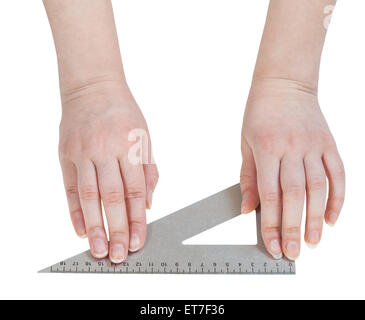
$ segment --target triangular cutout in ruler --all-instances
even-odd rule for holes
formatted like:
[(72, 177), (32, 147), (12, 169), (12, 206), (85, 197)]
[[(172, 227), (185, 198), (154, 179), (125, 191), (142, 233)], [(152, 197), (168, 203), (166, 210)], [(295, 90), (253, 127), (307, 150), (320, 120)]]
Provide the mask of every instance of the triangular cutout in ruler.
[(256, 215), (252, 214), (240, 214), (233, 218), (218, 225), (214, 227), (185, 240), (181, 243), (184, 245), (257, 245), (256, 222)]
[(295, 263), (284, 259), (275, 261), (265, 250), (261, 236), (260, 219), (260, 212), (256, 213), (257, 237), (257, 245), (182, 245), (183, 241), (231, 219), (240, 214), (241, 196), (239, 184), (229, 188), (178, 211), (160, 219), (148, 225), (146, 244), (141, 251), (129, 255), (127, 259), (121, 264), (116, 265), (111, 263), (109, 259), (98, 260), (92, 257), (89, 250), (85, 252), (44, 269), (41, 273), (152, 273), (191, 274), (295, 274)]

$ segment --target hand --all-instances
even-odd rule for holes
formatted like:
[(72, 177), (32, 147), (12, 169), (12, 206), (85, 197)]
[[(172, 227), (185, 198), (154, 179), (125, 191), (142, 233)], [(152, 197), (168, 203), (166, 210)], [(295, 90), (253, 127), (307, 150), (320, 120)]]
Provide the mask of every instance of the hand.
[[(95, 84), (71, 91), (63, 96), (63, 105), (62, 120), (60, 126), (60, 135), (59, 154), (71, 217), (76, 233), (81, 237), (88, 237), (91, 251), (95, 258), (105, 258), (108, 254), (112, 262), (119, 263), (125, 259), (129, 251), (137, 251), (144, 245), (146, 231), (146, 222), (145, 209), (151, 206), (153, 192), (158, 180), (158, 173), (156, 165), (144, 162), (138, 160), (151, 158), (150, 148), (148, 132), (147, 125), (139, 108), (135, 102), (126, 85), (113, 82)], [(136, 128), (140, 132), (145, 132), (147, 136), (139, 138), (144, 140), (143, 151), (149, 153), (138, 159), (138, 154), (131, 156), (130, 150), (136, 143), (133, 133)], [(103, 222), (101, 202), (104, 208), (108, 224), (110, 244), (108, 241)]]
[[(345, 177), (344, 168), (333, 138), (318, 104), (316, 92), (297, 82), (277, 79), (266, 79), (253, 82), (244, 117), (242, 135), (242, 149), (243, 159), (241, 175), (242, 205), (242, 212), (247, 213), (255, 209), (260, 201), (262, 220), (262, 235), (266, 248), (274, 258), (281, 259), (283, 252), (288, 259), (295, 260), (300, 255), (300, 231), (305, 194), (306, 192), (306, 222), (305, 241), (311, 246), (315, 246), (320, 242), (324, 218), (329, 225), (335, 225), (344, 201), (345, 185)], [(326, 174), (329, 182), (329, 191), (327, 200), (327, 188)]]

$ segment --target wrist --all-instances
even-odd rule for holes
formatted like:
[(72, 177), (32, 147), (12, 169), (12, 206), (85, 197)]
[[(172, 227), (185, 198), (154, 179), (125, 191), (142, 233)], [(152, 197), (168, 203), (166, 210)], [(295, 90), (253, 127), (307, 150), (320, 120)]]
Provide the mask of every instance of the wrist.
[(291, 88), (297, 88), (298, 90), (302, 90), (312, 94), (317, 95), (318, 89), (319, 67), (314, 66), (309, 64), (298, 63), (292, 66), (283, 62), (279, 63), (272, 67), (258, 61), (255, 70), (252, 81), (252, 85), (263, 83), (275, 83), (280, 86)]
[(252, 82), (248, 100), (251, 102), (259, 100), (271, 99), (279, 100), (283, 98), (295, 100), (303, 98), (308, 99), (313, 99), (313, 101), (317, 101), (317, 95), (318, 91), (316, 87), (302, 81), (298, 80), (276, 77), (254, 77)]
[(86, 78), (81, 81), (75, 82), (71, 85), (65, 86), (60, 86), (62, 106), (64, 107), (71, 104), (73, 102), (82, 99), (97, 99), (101, 98), (111, 100), (116, 98), (120, 100), (125, 100), (125, 101), (133, 99), (133, 97), (126, 81), (124, 75), (119, 74), (105, 74), (88, 78)]

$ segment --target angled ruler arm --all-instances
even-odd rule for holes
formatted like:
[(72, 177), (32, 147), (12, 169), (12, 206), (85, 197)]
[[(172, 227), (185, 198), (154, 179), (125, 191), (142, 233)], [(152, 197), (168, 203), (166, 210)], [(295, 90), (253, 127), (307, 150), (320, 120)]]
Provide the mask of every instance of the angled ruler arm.
[[(210, 229), (239, 215), (241, 210), (241, 196), (240, 185), (237, 184), (220, 192), (182, 209), (150, 224), (149, 229), (150, 234), (148, 238), (155, 238), (154, 232), (158, 232), (160, 237), (163, 237), (164, 241), (169, 241), (180, 245), (183, 241)], [(257, 237), (257, 245), (263, 245), (261, 234), (261, 221), (259, 211), (256, 215)]]
[(213, 195), (163, 218), (154, 222), (150, 226), (151, 232), (158, 229), (159, 233), (164, 235), (165, 239), (176, 243), (176, 242), (180, 243), (189, 238), (216, 226), (235, 217), (240, 214), (241, 202), (241, 197), (239, 185), (236, 185), (223, 191)]

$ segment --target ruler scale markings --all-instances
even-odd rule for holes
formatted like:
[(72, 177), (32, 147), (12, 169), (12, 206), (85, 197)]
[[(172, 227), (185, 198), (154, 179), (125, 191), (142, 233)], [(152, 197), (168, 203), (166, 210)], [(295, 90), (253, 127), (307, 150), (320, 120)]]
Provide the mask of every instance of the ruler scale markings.
[[(92, 257), (89, 251), (85, 252), (40, 271), (44, 273), (82, 273), (123, 274), (127, 273), (166, 274), (185, 274), (185, 270), (189, 274), (295, 274), (295, 263), (284, 259), (278, 261), (274, 260), (265, 250), (261, 236), (260, 212), (256, 213), (257, 237), (257, 245), (183, 245), (182, 241), (219, 224), (231, 219), (240, 214), (241, 196), (239, 185), (236, 185), (167, 216), (148, 225), (146, 243), (144, 249), (139, 252), (133, 253), (120, 265), (111, 264), (108, 259), (98, 260)], [(87, 266), (85, 270), (82, 266)], [(251, 269), (249, 273), (247, 267)]]

